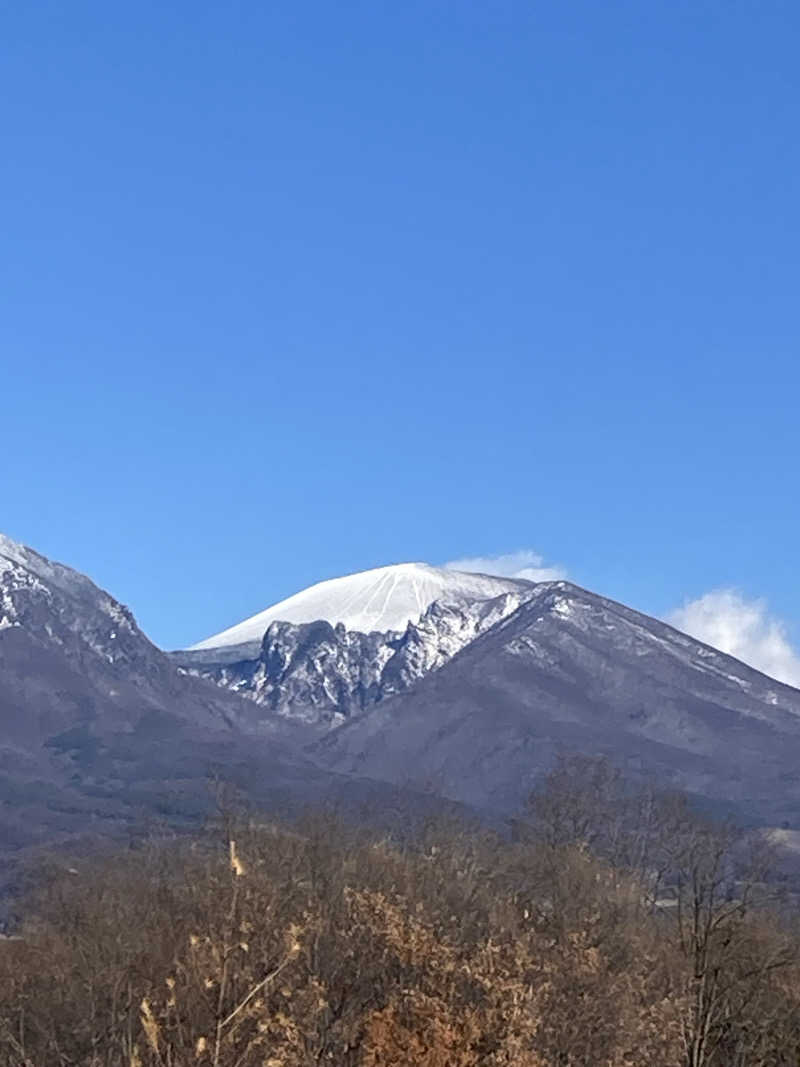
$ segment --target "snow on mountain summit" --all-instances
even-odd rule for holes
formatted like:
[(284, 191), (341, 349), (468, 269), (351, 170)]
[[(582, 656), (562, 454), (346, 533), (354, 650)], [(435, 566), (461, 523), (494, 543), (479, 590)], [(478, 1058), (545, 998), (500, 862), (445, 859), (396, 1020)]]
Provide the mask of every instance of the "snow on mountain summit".
[(348, 629), (367, 633), (405, 630), (409, 621), (416, 622), (434, 601), (445, 599), (489, 599), (503, 593), (530, 587), (527, 581), (450, 570), (421, 563), (404, 563), (369, 570), (320, 582), (274, 605), (246, 620), (192, 646), (192, 651), (259, 643), (271, 621), (298, 623), (325, 620), (333, 624), (342, 623)]

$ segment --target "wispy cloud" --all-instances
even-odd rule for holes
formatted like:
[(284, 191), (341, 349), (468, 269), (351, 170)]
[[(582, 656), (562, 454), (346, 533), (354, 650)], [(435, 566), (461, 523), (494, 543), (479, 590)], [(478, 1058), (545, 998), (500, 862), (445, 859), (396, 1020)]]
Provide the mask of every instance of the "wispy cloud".
[(778, 680), (800, 687), (800, 655), (790, 642), (785, 624), (770, 612), (767, 603), (762, 599), (748, 599), (734, 589), (717, 589), (686, 603), (666, 618), (670, 624), (712, 646), (739, 659)]
[(566, 578), (566, 571), (562, 566), (546, 564), (542, 556), (531, 549), (524, 549), (514, 552), (495, 556), (471, 557), (454, 560), (444, 564), (447, 569), (485, 574), (504, 577), (526, 579), (532, 581), (551, 581)]

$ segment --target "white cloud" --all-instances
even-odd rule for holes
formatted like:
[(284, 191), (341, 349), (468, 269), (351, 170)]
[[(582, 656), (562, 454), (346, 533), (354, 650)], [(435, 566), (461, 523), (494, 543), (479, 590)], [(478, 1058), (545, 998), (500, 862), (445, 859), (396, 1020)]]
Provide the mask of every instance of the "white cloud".
[(767, 603), (763, 599), (748, 600), (734, 589), (718, 589), (689, 602), (666, 618), (673, 626), (785, 683), (800, 687), (800, 656), (790, 643), (784, 623), (769, 612)]
[(532, 550), (526, 549), (507, 554), (485, 557), (471, 557), (454, 560), (445, 564), (446, 569), (471, 572), (503, 577), (526, 579), (534, 582), (559, 580), (566, 577), (566, 570), (559, 565), (546, 565), (542, 556)]

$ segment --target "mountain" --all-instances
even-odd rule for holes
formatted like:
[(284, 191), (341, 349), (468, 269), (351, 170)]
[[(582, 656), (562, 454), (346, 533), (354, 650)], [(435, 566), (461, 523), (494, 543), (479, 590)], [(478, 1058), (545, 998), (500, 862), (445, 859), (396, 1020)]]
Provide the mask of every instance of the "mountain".
[(314, 756), (328, 768), (434, 791), (480, 808), (517, 812), (534, 782), (560, 749), (605, 754), (633, 774), (644, 774), (697, 795), (703, 802), (758, 822), (800, 826), (800, 691), (780, 683), (658, 621), (563, 581), (536, 584), (532, 595), (406, 691), (390, 697), (343, 723), (314, 744)]
[(181, 677), (167, 657), (140, 632), (130, 611), (82, 575), (0, 535), (0, 843), (5, 849), (61, 840), (92, 828), (102, 834), (127, 824), (163, 801), (163, 795), (195, 789), (189, 778), (199, 779), (199, 769), (188, 770), (190, 748), (205, 738), (230, 737), (238, 703), (232, 696), (195, 679)]
[(183, 674), (140, 630), (129, 610), (82, 575), (0, 535), (0, 853), (18, 852), (34, 845), (117, 836), (158, 819), (179, 827), (205, 815), (212, 801), (208, 778), (215, 773), (245, 790), (258, 803), (272, 807), (300, 807), (324, 796), (338, 795), (350, 804), (369, 794), (374, 805), (399, 806), (399, 792), (391, 787), (353, 784), (316, 766), (281, 728), (281, 720), (262, 714), (253, 721), (254, 704), (206, 681)]
[(131, 612), (84, 576), (2, 536), (0, 542), (0, 704), (4, 739), (37, 741), (54, 736), (62, 727), (90, 731), (132, 730), (148, 719), (165, 715), (201, 728), (228, 729), (235, 714), (235, 704), (228, 695), (179, 674), (164, 653), (155, 647), (138, 628)]
[(421, 563), (405, 563), (370, 570), (318, 583), (274, 605), (246, 620), (192, 646), (190, 651), (216, 650), (212, 661), (219, 662), (218, 648), (232, 649), (234, 658), (242, 660), (257, 657), (262, 638), (271, 622), (278, 621), (300, 624), (322, 620), (364, 633), (402, 631), (410, 621), (416, 621), (434, 601), (485, 598), (530, 587), (529, 582), (438, 568)]
[(800, 693), (643, 614), (565, 582), (529, 583), (407, 564), (322, 583), (215, 639), (230, 642), (167, 655), (146, 639), (130, 611), (84, 576), (6, 538), (0, 538), (0, 850), (131, 832), (156, 817), (174, 826), (189, 825), (209, 809), (208, 775), (214, 773), (240, 787), (257, 805), (293, 810), (333, 796), (352, 809), (391, 813), (445, 801), (500, 815), (517, 813), (530, 788), (560, 750), (607, 754), (626, 770), (690, 791), (703, 804), (762, 824), (800, 828)]
[(704, 802), (763, 822), (800, 824), (800, 691), (777, 682), (658, 621), (566, 582), (518, 583), (498, 596), (472, 595), (462, 590), (434, 603), (401, 632), (364, 633), (325, 621), (298, 623), (271, 621), (254, 656), (240, 659), (241, 645), (173, 654), (181, 668), (237, 692), (259, 706), (253, 721), (276, 714), (325, 732), (308, 750), (325, 768), (440, 794), (475, 807), (510, 813), (519, 810), (529, 789), (560, 749), (606, 754), (635, 774), (654, 775), (664, 783), (690, 791)]
[(206, 678), (288, 719), (317, 724), (334, 724), (395, 694), (410, 690), (424, 675), (438, 669), (466, 645), (519, 607), (536, 589), (531, 583), (520, 582), (514, 590), (489, 599), (458, 596), (451, 600), (435, 600), (416, 622), (409, 621), (403, 633), (360, 632), (324, 620), (298, 624), (274, 621), (270, 623), (254, 657), (238, 660), (242, 645), (173, 653), (171, 658), (188, 674)]

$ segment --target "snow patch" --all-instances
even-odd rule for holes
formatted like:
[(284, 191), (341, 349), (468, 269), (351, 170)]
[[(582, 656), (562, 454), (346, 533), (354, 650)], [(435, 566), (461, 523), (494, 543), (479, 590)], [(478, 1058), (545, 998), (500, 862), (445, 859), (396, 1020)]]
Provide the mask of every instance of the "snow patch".
[(508, 592), (519, 592), (532, 588), (532, 584), (523, 580), (501, 578), (434, 567), (421, 563), (408, 563), (379, 568), (321, 582), (220, 633), (191, 646), (191, 651), (259, 642), (272, 621), (301, 623), (324, 620), (362, 633), (404, 631), (409, 622), (417, 622), (432, 603), (444, 599), (489, 599)]

